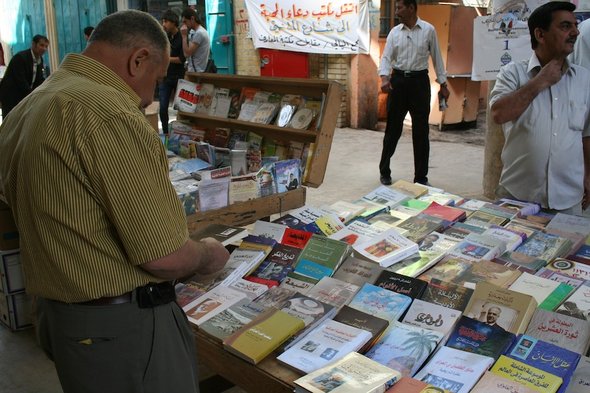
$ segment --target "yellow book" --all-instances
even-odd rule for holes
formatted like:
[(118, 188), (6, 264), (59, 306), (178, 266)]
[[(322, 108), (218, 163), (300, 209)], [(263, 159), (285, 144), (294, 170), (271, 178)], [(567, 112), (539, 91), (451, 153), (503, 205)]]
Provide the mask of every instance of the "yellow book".
[(492, 367), (491, 372), (508, 379), (519, 383), (536, 391), (543, 393), (551, 393), (556, 392), (562, 384), (563, 380), (559, 377), (521, 362), (502, 355)]
[(302, 319), (294, 317), (283, 311), (275, 309), (270, 309), (265, 312), (224, 340), (224, 345), (225, 349), (251, 363), (256, 364), (260, 362), (293, 335), (304, 327), (305, 323)]

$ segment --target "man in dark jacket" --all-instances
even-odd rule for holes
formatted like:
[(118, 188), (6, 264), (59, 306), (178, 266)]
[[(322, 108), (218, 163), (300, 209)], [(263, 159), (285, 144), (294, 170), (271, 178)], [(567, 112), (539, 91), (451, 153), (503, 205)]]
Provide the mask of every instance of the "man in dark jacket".
[(14, 55), (7, 67), (4, 77), (0, 83), (0, 102), (2, 105), (2, 116), (4, 120), (10, 111), (23, 99), (44, 81), (44, 65), (42, 56), (47, 50), (49, 43), (47, 37), (40, 35), (34, 35), (31, 48), (21, 51)]

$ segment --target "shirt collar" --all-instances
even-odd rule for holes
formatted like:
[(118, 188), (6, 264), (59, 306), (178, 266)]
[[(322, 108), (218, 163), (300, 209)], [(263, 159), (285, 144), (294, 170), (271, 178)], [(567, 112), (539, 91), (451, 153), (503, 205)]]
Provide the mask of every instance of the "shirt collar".
[[(530, 73), (536, 69), (537, 69), (537, 73), (541, 68), (541, 64), (535, 52), (534, 54), (534, 51), (529, 60), (527, 69), (527, 73)], [(564, 74), (575, 74), (575, 69), (570, 63), (568, 58), (566, 58), (565, 61), (566, 70)]]
[(41, 60), (41, 57), (36, 57), (35, 54), (31, 48), (31, 53), (33, 60), (34, 63), (36, 64), (40, 64)]
[(141, 101), (140, 98), (133, 90), (122, 78), (109, 68), (103, 64), (89, 57), (79, 54), (72, 53), (67, 55), (59, 67), (81, 75), (96, 83), (113, 87), (113, 88), (126, 94), (135, 104), (139, 109)]

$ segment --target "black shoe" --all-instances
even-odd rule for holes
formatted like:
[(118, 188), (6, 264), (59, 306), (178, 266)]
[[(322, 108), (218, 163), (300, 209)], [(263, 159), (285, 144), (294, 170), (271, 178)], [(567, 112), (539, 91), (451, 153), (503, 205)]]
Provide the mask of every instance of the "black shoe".
[(391, 177), (387, 176), (381, 176), (380, 179), (381, 184), (388, 186), (392, 184), (392, 181)]

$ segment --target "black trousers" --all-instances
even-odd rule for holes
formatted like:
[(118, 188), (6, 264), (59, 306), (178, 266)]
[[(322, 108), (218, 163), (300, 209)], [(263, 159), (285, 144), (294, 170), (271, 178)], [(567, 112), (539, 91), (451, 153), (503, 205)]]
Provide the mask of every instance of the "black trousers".
[(412, 121), (412, 135), (414, 162), (414, 182), (424, 183), (428, 182), (429, 142), (429, 128), (428, 121), (430, 110), (430, 102), (431, 94), (428, 73), (409, 77), (394, 73), (391, 78), (392, 89), (388, 95), (387, 106), (387, 122), (383, 144), (383, 148), (379, 168), (381, 176), (391, 177), (390, 161), (395, 152), (400, 137), (402, 133), (404, 119), (409, 111)]

